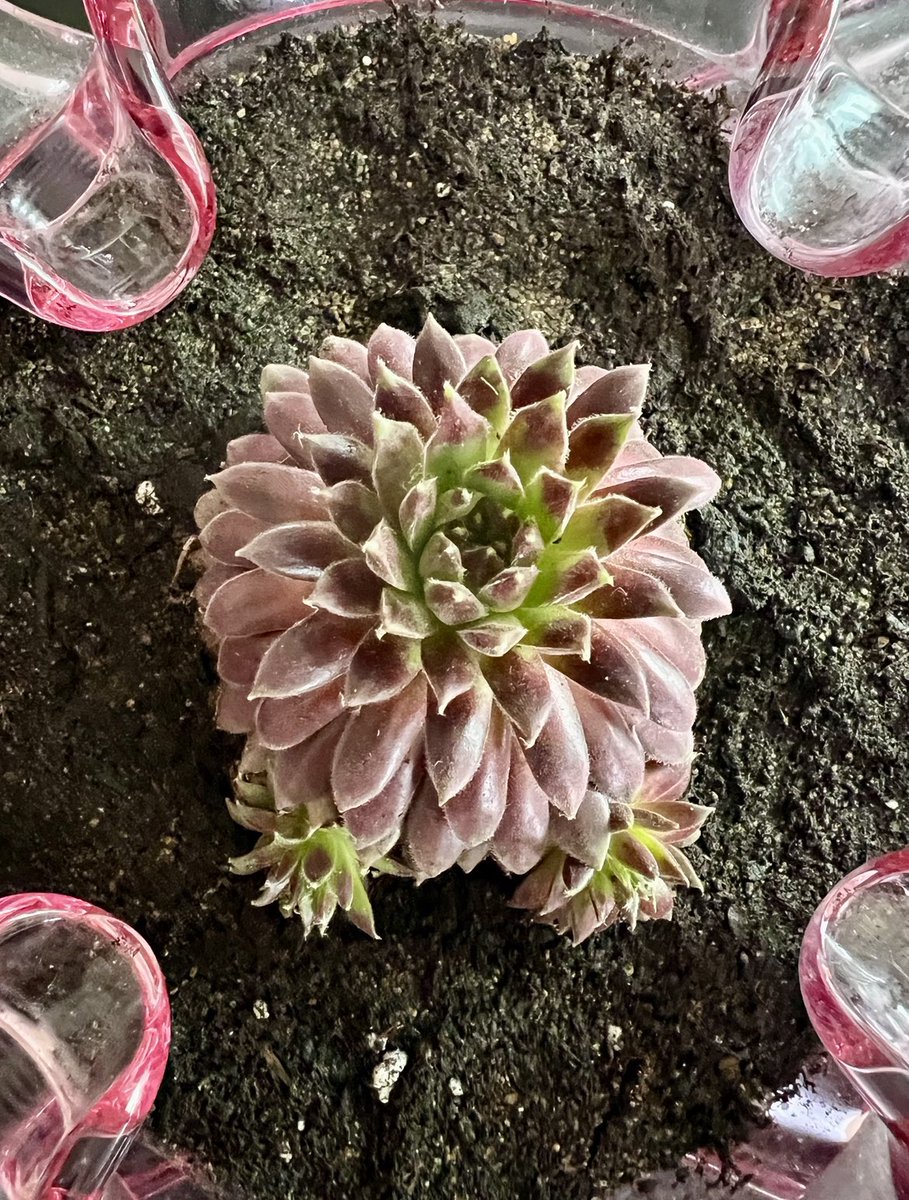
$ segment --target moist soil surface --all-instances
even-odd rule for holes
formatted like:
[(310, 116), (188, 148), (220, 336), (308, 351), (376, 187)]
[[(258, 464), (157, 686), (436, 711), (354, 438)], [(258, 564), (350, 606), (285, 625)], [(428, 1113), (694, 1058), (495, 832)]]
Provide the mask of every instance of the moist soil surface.
[[(729, 1144), (767, 1090), (791, 1081), (812, 1044), (795, 982), (800, 935), (816, 902), (848, 868), (909, 841), (903, 784), (909, 770), (909, 466), (905, 452), (909, 283), (890, 279), (819, 283), (773, 261), (740, 230), (727, 194), (719, 109), (647, 77), (619, 55), (576, 59), (545, 38), (513, 46), (402, 18), (257, 52), (237, 79), (198, 82), (185, 102), (218, 176), (222, 213), (213, 251), (195, 284), (164, 314), (125, 334), (90, 337), (46, 326), (7, 306), (0, 313), (0, 564), (1, 888), (74, 892), (130, 920), (156, 948), (170, 981), (175, 1027), (172, 1063), (151, 1124), (158, 1135), (210, 1163), (225, 1193), (258, 1197), (590, 1200), (701, 1143)], [(231, 437), (259, 426), (257, 375), (265, 361), (303, 361), (327, 332), (363, 336), (383, 318), (415, 330), (430, 309), (453, 330), (501, 335), (537, 323), (555, 343), (578, 337), (581, 362), (654, 361), (646, 424), (659, 448), (706, 458), (726, 481), (717, 503), (690, 522), (694, 544), (730, 588), (735, 614), (705, 628), (710, 667), (701, 691), (693, 799), (717, 810), (693, 856), (707, 892), (680, 896), (674, 922), (610, 931), (577, 948), (505, 907), (511, 884), (492, 868), (423, 885), (384, 879), (373, 890), (382, 941), (373, 943), (339, 920), (324, 940), (251, 903), (256, 885), (228, 875), (226, 859), (250, 844), (223, 807), (239, 742), (213, 729), (213, 668), (199, 638), (188, 570), (174, 575), (196, 498)], [(408, 1063), (384, 1106), (369, 1085), (383, 1046), (405, 1051)]]

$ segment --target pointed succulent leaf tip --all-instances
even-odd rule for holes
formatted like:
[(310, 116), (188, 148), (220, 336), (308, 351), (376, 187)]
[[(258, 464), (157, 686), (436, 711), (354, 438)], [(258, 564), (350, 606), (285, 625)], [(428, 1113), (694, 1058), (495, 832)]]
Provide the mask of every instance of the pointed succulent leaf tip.
[(508, 451), (513, 465), (525, 484), (544, 466), (558, 472), (563, 469), (567, 453), (568, 438), (565, 407), (566, 393), (560, 392), (516, 412), (500, 443), (501, 452)]
[(569, 419), (572, 426), (585, 418), (606, 414), (630, 414), (635, 417), (640, 415), (646, 393), (651, 367), (645, 364), (624, 366), (604, 373), (579, 391), (569, 410)]
[(459, 393), (475, 412), (486, 419), (497, 436), (501, 437), (506, 430), (511, 411), (510, 391), (500, 365), (494, 356), (488, 355), (481, 358), (471, 369), (458, 386)]
[(461, 583), (464, 579), (465, 571), (459, 548), (448, 536), (438, 531), (429, 538), (419, 560), (419, 572), (422, 577)]
[(438, 483), (433, 476), (414, 485), (406, 494), (401, 502), (398, 515), (401, 530), (410, 549), (416, 551), (421, 547), (430, 534), (435, 515), (438, 496)]
[(353, 437), (370, 446), (373, 438), (372, 419), (374, 404), (372, 390), (361, 377), (348, 368), (330, 360), (313, 357), (309, 362), (309, 384), (314, 405), (329, 432)]
[(380, 362), (376, 376), (375, 405), (377, 411), (389, 419), (406, 422), (414, 426), (423, 438), (430, 438), (437, 428), (437, 422), (433, 412), (422, 393), (412, 382), (394, 373), (384, 362)]
[(444, 624), (450, 626), (457, 626), (477, 620), (487, 615), (487, 610), (470, 589), (462, 583), (430, 578), (425, 583), (424, 593), (426, 604), (432, 613)]
[(615, 461), (635, 424), (635, 416), (631, 414), (606, 414), (587, 417), (570, 430), (566, 472), (570, 478), (577, 480), (588, 489), (594, 488)]
[(573, 343), (552, 352), (529, 365), (513, 385), (511, 391), (512, 406), (517, 409), (532, 405), (558, 393), (564, 393), (566, 397), (571, 392), (575, 376), (575, 358), (577, 343)]
[(363, 880), (365, 872), (350, 834), (340, 825), (312, 826), (304, 811), (282, 816), (271, 811), (254, 809), (242, 804), (228, 804), (234, 820), (262, 834), (253, 851), (230, 862), (233, 873), (244, 875), (264, 870), (268, 872), (260, 897), (255, 903), (260, 905), (276, 902), (285, 917), (296, 915), (301, 918), (307, 936), (316, 927), (323, 935), (339, 906), (354, 924), (369, 936), (377, 937), (372, 910)]
[(446, 384), (437, 429), (427, 445), (426, 457), (427, 471), (435, 476), (443, 487), (457, 484), (469, 468), (486, 458), (492, 436), (489, 422), (473, 411), (463, 398), (450, 385)]
[(558, 540), (575, 509), (581, 493), (581, 484), (545, 467), (530, 480), (527, 489), (528, 505), (536, 520), (543, 538), (548, 541)]
[(324, 609), (344, 617), (372, 617), (378, 614), (382, 590), (382, 583), (362, 558), (347, 558), (330, 564), (318, 579), (309, 598), (309, 603), (314, 607)]
[(345, 480), (357, 480), (364, 483), (369, 480), (372, 457), (368, 447), (357, 439), (331, 433), (321, 434), (309, 434), (302, 436), (301, 443), (311, 457), (314, 468), (326, 485), (330, 486)]
[(397, 534), (388, 521), (383, 518), (376, 526), (362, 548), (365, 559), (370, 569), (382, 580), (394, 588), (408, 592), (413, 581), (413, 570), (409, 557)]
[(422, 603), (415, 597), (392, 588), (384, 588), (380, 604), (380, 623), (376, 630), (379, 637), (389, 634), (405, 638), (422, 639), (432, 634), (436, 628), (436, 624)]
[(669, 917), (676, 887), (701, 885), (683, 849), (695, 841), (710, 810), (684, 798), (693, 747), (694, 693), (706, 667), (698, 622), (729, 611), (728, 596), (687, 542), (681, 513), (711, 496), (717, 476), (695, 460), (661, 457), (638, 424), (648, 369), (574, 368), (574, 347), (551, 351), (536, 330), (511, 335), (500, 347), (474, 334), (452, 338), (430, 319), (417, 341), (385, 325), (364, 346), (345, 338), (328, 338), (308, 371), (273, 366), (263, 377), (267, 434), (250, 433), (229, 443), (226, 466), (196, 509), (205, 574), (196, 591), (209, 639), (220, 648), (218, 722), (247, 736), (234, 814), (261, 838), (240, 869), (267, 871), (262, 897), (321, 929), (339, 907), (372, 929), (362, 878), (369, 869), (408, 872), (419, 881), (457, 864), (468, 871), (487, 856), (514, 873), (529, 872), (516, 900), (578, 941), (605, 926)]
[(392, 519), (396, 518), (405, 495), (421, 476), (424, 457), (424, 445), (416, 429), (408, 423), (390, 420), (377, 414), (373, 417), (375, 437), (375, 453), (372, 471), (373, 485), (385, 511)]
[(370, 377), (374, 384), (378, 382), (381, 364), (385, 365), (391, 372), (408, 381), (412, 378), (412, 370), (415, 347), (415, 341), (411, 336), (400, 330), (383, 323), (379, 325), (369, 339), (367, 347), (367, 357)]
[(326, 502), (329, 515), (341, 533), (353, 542), (360, 544), (366, 540), (382, 516), (380, 505), (374, 491), (364, 483), (351, 480), (345, 480), (326, 490)]
[(518, 608), (526, 598), (539, 572), (535, 565), (521, 567), (509, 567), (499, 572), (482, 587), (478, 594), (479, 598), (492, 612), (507, 612)]
[(484, 619), (458, 631), (462, 641), (469, 649), (488, 657), (500, 657), (506, 654), (522, 640), (526, 633), (526, 628), (518, 618), (509, 614), (502, 614)]
[(510, 457), (507, 451), (501, 458), (477, 464), (464, 473), (464, 483), (466, 487), (506, 507), (513, 508), (520, 504), (523, 493), (523, 485), (520, 477), (511, 464)]
[(454, 387), (463, 378), (466, 368), (463, 356), (450, 334), (441, 327), (430, 313), (416, 341), (413, 363), (413, 381), (425, 396), (434, 412), (439, 413), (443, 408), (445, 384)]

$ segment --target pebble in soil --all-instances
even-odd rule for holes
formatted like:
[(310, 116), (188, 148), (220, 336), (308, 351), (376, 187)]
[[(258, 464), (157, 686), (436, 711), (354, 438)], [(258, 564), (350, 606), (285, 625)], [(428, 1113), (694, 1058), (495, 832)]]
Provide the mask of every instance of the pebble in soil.
[[(763, 1091), (791, 1078), (809, 1042), (794, 973), (801, 932), (814, 905), (842, 873), (876, 852), (909, 843), (903, 788), (909, 757), (904, 731), (909, 700), (909, 470), (905, 451), (909, 283), (891, 278), (842, 283), (807, 279), (772, 261), (741, 232), (727, 198), (717, 112), (706, 102), (648, 79), (621, 56), (576, 59), (545, 38), (513, 47), (403, 18), (251, 55), (240, 78), (198, 81), (184, 105), (208, 150), (220, 185), (221, 219), (213, 251), (194, 286), (163, 315), (130, 332), (93, 338), (42, 326), (11, 307), (0, 314), (0, 599), (1, 885), (71, 891), (111, 907), (152, 939), (172, 984), (175, 1056), (152, 1124), (157, 1132), (212, 1163), (222, 1184), (255, 1195), (584, 1200), (703, 1141), (731, 1137)], [(302, 359), (329, 331), (360, 336), (384, 318), (415, 329), (429, 308), (452, 329), (501, 335), (533, 322), (556, 342), (578, 336), (584, 361), (654, 360), (647, 424), (661, 449), (706, 457), (726, 480), (719, 502), (692, 523), (696, 545), (731, 588), (736, 613), (706, 630), (711, 669), (702, 689), (694, 799), (718, 808), (695, 856), (707, 895), (682, 897), (674, 923), (606, 934), (577, 950), (505, 909), (508, 884), (492, 870), (453, 875), (418, 889), (390, 880), (376, 887), (379, 945), (341, 927), (304, 945), (297, 925), (249, 907), (254, 885), (227, 877), (225, 858), (246, 842), (222, 808), (236, 742), (212, 731), (212, 669), (198, 638), (187, 578), (171, 579), (204, 473), (217, 465), (227, 439), (257, 426), (256, 374), (264, 361)], [(382, 1105), (371, 1081), (387, 1053), (403, 1065)]]

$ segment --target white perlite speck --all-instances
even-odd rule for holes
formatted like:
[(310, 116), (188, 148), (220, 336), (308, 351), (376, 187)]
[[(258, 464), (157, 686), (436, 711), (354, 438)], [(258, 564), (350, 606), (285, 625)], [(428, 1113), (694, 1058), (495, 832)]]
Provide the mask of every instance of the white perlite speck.
[(158, 515), (163, 511), (157, 497), (154, 485), (151, 480), (143, 480), (138, 485), (136, 489), (135, 496), (137, 502), (142, 509), (153, 515)]
[(397, 1049), (387, 1052), (373, 1070), (372, 1074), (371, 1085), (376, 1092), (381, 1103), (388, 1103), (391, 1092), (407, 1064), (408, 1056), (403, 1050)]

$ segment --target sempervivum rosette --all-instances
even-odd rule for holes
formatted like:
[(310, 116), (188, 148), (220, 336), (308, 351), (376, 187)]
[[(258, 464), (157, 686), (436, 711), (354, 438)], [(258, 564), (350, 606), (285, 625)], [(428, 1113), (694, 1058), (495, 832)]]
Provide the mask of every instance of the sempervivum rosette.
[[(270, 868), (266, 894), (323, 927), (337, 902), (369, 925), (368, 901), (357, 873), (394, 866), (422, 879), (490, 856), (509, 872), (526, 874), (559, 846), (576, 859), (564, 832), (603, 822), (613, 838), (617, 819), (646, 789), (646, 763), (687, 764), (691, 757), (696, 688), (704, 669), (699, 622), (730, 611), (726, 592), (688, 545), (680, 516), (713, 497), (719, 480), (697, 459), (661, 456), (644, 438), (638, 422), (648, 368), (574, 368), (574, 344), (551, 352), (538, 331), (514, 333), (498, 346), (480, 336), (451, 337), (430, 317), (417, 339), (382, 325), (366, 345), (331, 337), (307, 370), (268, 366), (262, 379), (268, 432), (236, 439), (197, 512), (206, 567), (198, 592), (206, 626), (218, 644), (221, 727), (249, 735), (242, 779), (265, 788), (233, 811), (264, 837), (240, 869)], [(655, 888), (645, 872), (640, 890), (643, 912)], [(632, 916), (636, 903), (623, 897), (614, 912)]]

